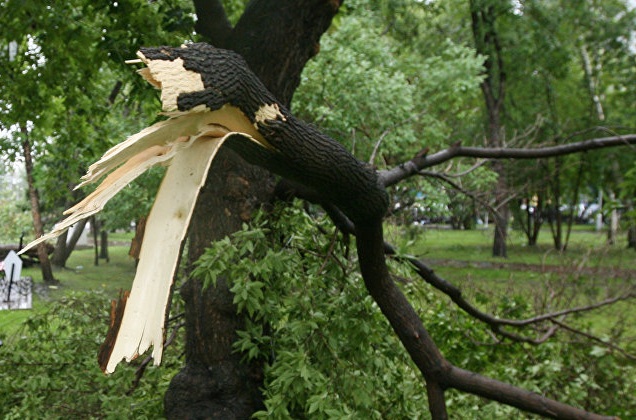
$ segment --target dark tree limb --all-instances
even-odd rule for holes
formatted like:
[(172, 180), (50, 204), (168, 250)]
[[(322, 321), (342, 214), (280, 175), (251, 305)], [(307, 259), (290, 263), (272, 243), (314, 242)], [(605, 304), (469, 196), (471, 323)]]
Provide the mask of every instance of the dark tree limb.
[(627, 135), (598, 138), (561, 145), (536, 148), (512, 148), (466, 147), (457, 142), (447, 149), (421, 157), (416, 157), (396, 167), (379, 173), (380, 180), (384, 186), (390, 186), (416, 174), (423, 169), (441, 164), (454, 158), (461, 157), (496, 159), (533, 159), (555, 157), (605, 148), (632, 145), (636, 144), (636, 133)]
[(227, 17), (223, 4), (220, 0), (193, 0), (197, 17), (195, 28), (196, 31), (214, 45), (221, 48), (227, 48), (227, 40), (231, 35), (233, 28)]
[[(367, 229), (357, 229), (344, 213), (332, 205), (328, 205), (324, 208), (336, 226), (343, 232), (358, 235), (358, 244), (361, 268), (367, 287), (405, 346), (426, 380), (430, 411), (434, 419), (447, 419), (444, 397), (444, 388), (454, 388), (548, 417), (564, 419), (605, 419), (612, 418), (589, 413), (531, 392), (455, 367), (445, 360), (438, 351), (418, 348), (418, 344), (413, 344), (408, 332), (424, 341), (419, 345), (437, 348), (428, 334), (420, 335), (421, 331), (417, 327), (418, 316), (391, 279), (385, 266), (384, 257), (377, 252), (373, 258), (378, 259), (372, 264), (366, 262), (367, 254), (360, 255), (360, 247), (365, 249), (372, 245), (364, 245), (359, 235), (367, 231)], [(605, 300), (593, 305), (569, 309), (522, 320), (498, 318), (480, 311), (466, 301), (458, 288), (438, 276), (422, 262), (413, 257), (398, 257), (413, 265), (420, 276), (430, 284), (450, 297), (456, 304), (470, 315), (490, 326), (492, 330), (500, 335), (516, 341), (538, 344), (546, 341), (558, 329), (553, 326), (541, 337), (535, 340), (505, 331), (502, 326), (510, 326), (521, 327), (544, 321), (554, 321), (558, 318), (568, 314), (590, 310), (632, 297), (630, 294)], [(305, 187), (284, 181), (284, 189), (290, 194), (317, 203), (317, 194), (312, 190)], [(384, 255), (396, 255), (395, 248), (382, 240), (382, 247)], [(408, 331), (404, 339), (395, 328)], [(425, 375), (424, 371), (434, 371), (433, 377)], [(367, 284), (374, 277), (379, 284)], [(405, 313), (412, 311), (411, 315), (406, 317)], [(367, 244), (375, 242), (367, 240)], [(371, 271), (365, 272), (363, 267)], [(442, 359), (435, 359), (439, 355)]]
[[(228, 41), (228, 48), (237, 52), (245, 58), (250, 68), (285, 107), (290, 105), (293, 94), (300, 82), (300, 76), (307, 61), (319, 52), (319, 39), (329, 27), (342, 2), (341, 0), (304, 0), (300, 2), (296, 0), (251, 0), (247, 6)], [(263, 22), (267, 22), (267, 26), (263, 27)]]
[[(400, 340), (426, 380), (427, 387), (432, 386), (435, 399), (428, 404), (431, 411), (441, 408), (437, 407), (439, 392), (434, 392), (438, 386), (442, 389), (453, 388), (496, 401), (530, 412), (547, 417), (561, 419), (605, 419), (612, 418), (591, 413), (550, 399), (541, 395), (453, 366), (441, 354), (438, 348), (422, 324), (419, 317), (406, 298), (391, 279), (384, 259), (384, 245), (381, 226), (356, 226), (357, 244), (361, 271), (368, 290), (394, 329)], [(441, 413), (439, 418), (445, 418)]]
[[(557, 331), (556, 327), (548, 328), (543, 335), (535, 339), (510, 332), (503, 327), (521, 328), (551, 321), (571, 314), (587, 312), (622, 301), (635, 298), (636, 294), (632, 291), (592, 304), (539, 315), (524, 319), (516, 319), (500, 318), (481, 311), (465, 299), (461, 290), (451, 283), (440, 277), (424, 263), (415, 257), (399, 255), (391, 244), (384, 242), (383, 246), (385, 255), (394, 257), (399, 260), (409, 263), (420, 277), (429, 284), (446, 295), (461, 309), (474, 318), (488, 325), (494, 333), (514, 341), (537, 345), (545, 342)], [(289, 180), (282, 179), (277, 186), (278, 197), (286, 200), (295, 197), (321, 205), (336, 227), (345, 235), (356, 234), (356, 228), (354, 224), (342, 211), (332, 204), (324, 201), (316, 191), (308, 187)], [(616, 350), (630, 358), (635, 357), (617, 346)], [(597, 341), (605, 343), (596, 337)]]

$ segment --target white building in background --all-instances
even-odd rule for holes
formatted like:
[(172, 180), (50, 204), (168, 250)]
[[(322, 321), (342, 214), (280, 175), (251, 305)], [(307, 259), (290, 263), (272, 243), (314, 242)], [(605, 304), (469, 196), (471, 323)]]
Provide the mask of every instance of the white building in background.
[(26, 199), (26, 194), (27, 188), (25, 167), (23, 163), (4, 164), (0, 162), (0, 200), (18, 201), (22, 201)]

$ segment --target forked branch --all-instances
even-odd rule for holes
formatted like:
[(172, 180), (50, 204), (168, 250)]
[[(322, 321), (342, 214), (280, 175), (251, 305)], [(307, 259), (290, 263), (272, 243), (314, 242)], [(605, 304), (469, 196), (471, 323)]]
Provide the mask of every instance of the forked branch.
[(418, 156), (391, 169), (379, 172), (379, 178), (384, 186), (390, 186), (416, 174), (423, 169), (438, 165), (457, 157), (464, 157), (494, 159), (534, 159), (554, 157), (606, 148), (630, 145), (636, 144), (636, 133), (616, 136), (598, 138), (566, 144), (536, 148), (505, 148), (471, 147), (463, 146), (458, 142), (448, 148), (435, 153), (424, 156)]

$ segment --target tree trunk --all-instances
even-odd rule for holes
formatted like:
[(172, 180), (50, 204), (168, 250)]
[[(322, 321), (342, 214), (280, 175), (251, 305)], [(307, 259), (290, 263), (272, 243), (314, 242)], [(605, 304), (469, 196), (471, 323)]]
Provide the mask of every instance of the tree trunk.
[(507, 179), (504, 167), (500, 161), (493, 164), (493, 170), (499, 175), (495, 192), (495, 205), (494, 207), (497, 211), (493, 214), (494, 228), (494, 236), (492, 252), (492, 256), (507, 258), (507, 232), (509, 220), (509, 206), (507, 200), (508, 196)]
[(99, 252), (98, 247), (99, 243), (98, 240), (99, 236), (100, 224), (95, 216), (91, 216), (91, 230), (93, 237), (94, 260), (94, 265), (97, 266), (99, 265)]
[(85, 228), (88, 219), (81, 219), (75, 226), (69, 238), (68, 231), (65, 232), (57, 238), (55, 249), (52, 255), (51, 260), (52, 264), (57, 267), (66, 267), (66, 263), (75, 247)]
[[(21, 126), (21, 131), (23, 135), (23, 140), (22, 145), (25, 162), (26, 173), (33, 223), (36, 237), (44, 236), (44, 231), (40, 210), (39, 195), (35, 185), (33, 174), (33, 163), (31, 147), (28, 130), (25, 126)], [(37, 245), (37, 251), (44, 283), (47, 284), (55, 284), (59, 282), (53, 276), (51, 263), (49, 259), (45, 242)]]
[(635, 210), (634, 203), (634, 199), (627, 199), (626, 202), (627, 211), (627, 215), (632, 215), (627, 217), (627, 249), (636, 249), (636, 217), (633, 216)]
[[(470, 0), (471, 22), (476, 51), (485, 57), (484, 68), (485, 77), (481, 84), (481, 87), (485, 102), (487, 115), (487, 143), (489, 147), (502, 147), (501, 134), (502, 130), (501, 117), (505, 95), (506, 75), (502, 55), (502, 49), (496, 27), (496, 21), (498, 13), (494, 4)], [(498, 181), (496, 187), (494, 208), (498, 211), (493, 216), (494, 224), (493, 257), (507, 257), (507, 232), (509, 220), (508, 191), (507, 175), (503, 163), (498, 161), (493, 164), (493, 170), (498, 174)]]
[(135, 235), (132, 239), (128, 255), (134, 259), (138, 263), (139, 261), (140, 253), (145, 231), (147, 216), (144, 216), (139, 218), (136, 223)]
[(67, 243), (68, 239), (68, 230), (59, 235), (57, 239), (54, 251), (50, 259), (52, 264), (57, 267), (64, 268), (66, 265), (67, 256), (69, 255)]
[(627, 238), (627, 247), (636, 250), (636, 225), (632, 220), (631, 224), (628, 229)]
[[(243, 319), (236, 314), (233, 299), (224, 279), (219, 279), (217, 287), (203, 291), (200, 280), (191, 278), (182, 286), (181, 293), (186, 303), (186, 366), (172, 381), (165, 397), (165, 413), (168, 418), (199, 418), (234, 419), (249, 418), (251, 414), (262, 407), (260, 388), (262, 384), (261, 366), (255, 363), (248, 365), (240, 363), (241, 356), (233, 351), (232, 344), (236, 338), (236, 332), (243, 324)], [(194, 1), (198, 15), (197, 30), (216, 46), (236, 51), (245, 58), (250, 68), (283, 104), (288, 105), (300, 81), (300, 75), (307, 61), (318, 52), (318, 42), (339, 7), (339, 1), (257, 0), (250, 3), (234, 29), (229, 24), (218, 1)], [(188, 263), (192, 263), (200, 256), (211, 241), (220, 239), (239, 229), (242, 223), (249, 219), (253, 210), (270, 199), (273, 189), (273, 177), (265, 170), (248, 164), (228, 148), (222, 148), (215, 159), (206, 183), (200, 194), (190, 227)]]
[(560, 181), (561, 169), (561, 158), (555, 158), (555, 167), (552, 184), (552, 192), (554, 212), (554, 218), (550, 218), (550, 224), (553, 237), (553, 242), (555, 250), (559, 251), (563, 250), (562, 231), (562, 213), (560, 208), (561, 206), (561, 185)]
[(612, 208), (610, 212), (610, 222), (608, 232), (608, 239), (607, 241), (608, 245), (614, 245), (617, 243), (617, 239), (619, 220), (619, 216), (618, 212), (615, 207), (616, 196), (614, 192), (610, 190), (609, 194), (610, 198), (610, 202), (612, 203)]
[(522, 216), (526, 220), (520, 220), (520, 224), (526, 236), (528, 246), (532, 247), (536, 246), (538, 237), (542, 223), (542, 217), (543, 213), (542, 202), (543, 201), (541, 192), (536, 192), (536, 205), (534, 205), (534, 197), (530, 194), (525, 200), (525, 211), (519, 213), (521, 218)]
[(565, 239), (562, 250), (566, 251), (568, 246), (573, 225), (574, 221), (578, 216), (578, 210), (575, 215), (575, 211), (578, 207), (579, 199), (579, 192), (583, 177), (584, 171), (584, 160), (581, 159), (579, 163), (579, 167), (577, 175), (577, 178), (571, 201), (570, 206), (569, 218), (567, 224), (567, 229)]
[(108, 231), (104, 229), (102, 229), (100, 233), (100, 253), (99, 257), (106, 260), (106, 262), (109, 262), (108, 243)]

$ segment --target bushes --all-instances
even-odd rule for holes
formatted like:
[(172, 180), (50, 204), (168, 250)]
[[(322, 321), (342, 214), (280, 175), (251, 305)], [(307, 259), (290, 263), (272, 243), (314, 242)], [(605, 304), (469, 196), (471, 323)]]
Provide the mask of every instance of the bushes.
[[(232, 236), (214, 244), (200, 259), (195, 273), (213, 288), (216, 276), (223, 275), (231, 279), (236, 305), (251, 318), (234, 347), (249, 359), (259, 358), (265, 362), (265, 410), (256, 414), (256, 418), (348, 418), (352, 419), (393, 418), (428, 418), (425, 386), (421, 376), (366, 290), (357, 270), (354, 258), (345, 258), (349, 251), (347, 243), (332, 235), (317, 235), (316, 223), (324, 230), (334, 230), (325, 220), (311, 220), (302, 210), (291, 208), (278, 215), (278, 221), (267, 223), (257, 220), (253, 228), (246, 227)], [(506, 342), (497, 346), (486, 327), (457, 309), (409, 272), (408, 268), (392, 263), (392, 269), (397, 279), (445, 355), (457, 365), (587, 409), (629, 418), (636, 413), (636, 368), (618, 357), (593, 347), (570, 342), (568, 337), (539, 346)], [(515, 409), (458, 392), (449, 391), (448, 406), (452, 417), (478, 419), (519, 418), (520, 413)], [(513, 296), (517, 316), (525, 316), (530, 305)]]
[(122, 364), (113, 375), (107, 376), (100, 371), (97, 362), (97, 352), (104, 338), (109, 321), (110, 299), (102, 293), (93, 292), (73, 293), (52, 305), (44, 313), (36, 314), (26, 321), (19, 333), (11, 337), (2, 337), (4, 344), (0, 349), (0, 417), (4, 419), (42, 418), (51, 419), (84, 418), (116, 418), (155, 419), (161, 417), (163, 412), (163, 395), (171, 378), (177, 371), (178, 363), (169, 351), (161, 368), (148, 368), (138, 388), (130, 392), (136, 369), (134, 365)]

